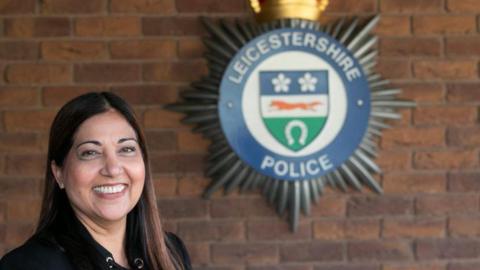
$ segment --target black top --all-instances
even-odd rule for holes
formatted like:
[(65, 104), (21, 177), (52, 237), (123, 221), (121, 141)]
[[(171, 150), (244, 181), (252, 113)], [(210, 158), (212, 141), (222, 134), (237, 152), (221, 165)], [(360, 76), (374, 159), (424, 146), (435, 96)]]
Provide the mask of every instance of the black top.
[[(29, 239), (26, 243), (5, 255), (0, 261), (0, 270), (29, 270), (33, 269), (38, 270), (75, 270), (81, 267), (72, 263), (62, 247), (50, 233), (36, 234)], [(84, 226), (79, 233), (94, 245), (98, 259), (103, 261), (104, 270), (127, 270), (114, 262), (112, 254), (93, 239)], [(184, 265), (185, 269), (191, 269), (189, 256), (184, 245), (180, 239), (172, 233), (165, 233), (166, 241), (170, 242), (169, 248), (178, 254), (181, 260)], [(132, 269), (143, 269), (147, 270), (142, 258), (139, 257), (134, 260), (135, 265), (131, 265)]]

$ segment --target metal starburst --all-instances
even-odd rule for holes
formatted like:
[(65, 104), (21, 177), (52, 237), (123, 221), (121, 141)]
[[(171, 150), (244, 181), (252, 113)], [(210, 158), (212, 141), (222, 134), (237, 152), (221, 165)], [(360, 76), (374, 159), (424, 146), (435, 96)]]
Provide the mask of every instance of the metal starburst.
[[(216, 23), (208, 19), (202, 20), (210, 36), (203, 41), (207, 49), (206, 58), (208, 62), (209, 75), (196, 82), (192, 83), (190, 89), (181, 93), (182, 101), (178, 103), (167, 105), (167, 109), (187, 114), (182, 123), (194, 125), (193, 132), (200, 133), (211, 141), (209, 148), (208, 168), (205, 174), (212, 179), (203, 196), (207, 198), (222, 187), (227, 195), (238, 188), (242, 191), (260, 189), (269, 203), (273, 205), (280, 216), (287, 216), (293, 232), (298, 226), (300, 212), (309, 215), (312, 202), (317, 203), (327, 185), (344, 192), (350, 189), (362, 191), (364, 185), (379, 195), (383, 192), (373, 175), (382, 172), (374, 160), (377, 155), (377, 141), (383, 130), (390, 127), (385, 120), (402, 118), (400, 114), (396, 112), (397, 108), (416, 106), (414, 102), (397, 99), (397, 95), (401, 93), (400, 89), (390, 87), (389, 82), (374, 71), (378, 53), (376, 49), (377, 37), (370, 33), (379, 20), (379, 15), (363, 22), (357, 18), (349, 19), (343, 18), (337, 21), (323, 25), (316, 21), (297, 19), (284, 19), (262, 24), (237, 21), (233, 22), (222, 20)], [(219, 91), (223, 73), (231, 60), (242, 47), (255, 37), (278, 28), (298, 28), (325, 32), (343, 44), (356, 58), (362, 66), (367, 77), (371, 92), (371, 110), (368, 128), (361, 143), (346, 162), (328, 174), (315, 179), (292, 181), (277, 179), (261, 174), (243, 162), (231, 148), (221, 129), (218, 112)]]

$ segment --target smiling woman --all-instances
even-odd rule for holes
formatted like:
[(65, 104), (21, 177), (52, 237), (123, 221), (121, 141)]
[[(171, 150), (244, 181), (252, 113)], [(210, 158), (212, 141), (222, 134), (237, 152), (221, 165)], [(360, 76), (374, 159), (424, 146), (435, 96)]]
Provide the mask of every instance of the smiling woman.
[(191, 269), (190, 261), (182, 241), (173, 234), (163, 232), (156, 204), (155, 194), (149, 168), (148, 156), (144, 135), (130, 107), (119, 97), (110, 92), (84, 94), (74, 99), (61, 108), (52, 125), (50, 135), (43, 201), (39, 221), (35, 234), (23, 245), (4, 256), (0, 262), (0, 270), (15, 269), (56, 269), (60, 270), (109, 269)]

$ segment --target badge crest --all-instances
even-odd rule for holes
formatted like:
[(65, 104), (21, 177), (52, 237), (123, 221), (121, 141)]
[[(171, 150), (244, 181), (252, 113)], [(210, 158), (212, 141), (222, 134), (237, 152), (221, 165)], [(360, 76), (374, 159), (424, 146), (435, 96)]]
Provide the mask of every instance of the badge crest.
[(326, 120), (328, 116), (328, 71), (324, 70), (318, 70), (296, 71), (287, 70), (285, 71), (262, 71), (259, 73), (260, 79), (260, 108), (263, 121), (273, 137), (284, 146), (293, 151), (298, 151), (309, 145), (319, 134), (325, 125)]
[(209, 162), (206, 175), (214, 179), (203, 195), (207, 197), (222, 187), (228, 193), (238, 188), (242, 191), (259, 188), (281, 217), (287, 212), (292, 230), (296, 229), (301, 211), (308, 216), (312, 202), (318, 201), (326, 185), (345, 192), (350, 188), (360, 191), (365, 186), (380, 194), (382, 189), (373, 176), (381, 171), (374, 161), (377, 154), (377, 139), (381, 134), (382, 130), (389, 127), (383, 120), (401, 118), (395, 108), (415, 106), (413, 102), (399, 100), (395, 97), (402, 90), (389, 87), (389, 82), (374, 71), (377, 54), (375, 47), (378, 38), (370, 33), (379, 20), (378, 16), (362, 22), (357, 18), (350, 20), (345, 18), (321, 26), (317, 19), (328, 4), (328, 0), (257, 1), (251, 0), (251, 6), (261, 24), (221, 21), (217, 23), (204, 19), (204, 24), (211, 36), (204, 41), (208, 51), (206, 55), (210, 75), (192, 84), (191, 89), (182, 93), (183, 102), (167, 105), (168, 109), (185, 113), (184, 123), (196, 125), (192, 131), (200, 133), (211, 140)]

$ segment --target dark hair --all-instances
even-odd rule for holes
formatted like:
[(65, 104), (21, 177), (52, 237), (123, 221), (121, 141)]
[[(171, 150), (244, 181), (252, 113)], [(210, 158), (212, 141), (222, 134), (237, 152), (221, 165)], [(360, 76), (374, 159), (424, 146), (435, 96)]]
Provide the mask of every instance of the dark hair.
[(184, 269), (173, 248), (168, 248), (170, 244), (168, 237), (164, 237), (156, 202), (156, 198), (151, 177), (149, 161), (145, 137), (132, 109), (125, 101), (113, 93), (103, 92), (99, 93), (88, 93), (77, 97), (65, 104), (57, 114), (52, 124), (50, 132), (44, 191), (40, 217), (36, 231), (37, 235), (48, 230), (54, 232), (55, 237), (66, 253), (79, 269), (99, 269), (94, 258), (93, 248), (89, 247), (89, 243), (80, 237), (74, 223), (78, 221), (75, 217), (65, 192), (57, 185), (51, 166), (53, 160), (60, 167), (64, 166), (64, 161), (73, 144), (74, 137), (78, 128), (83, 122), (91, 117), (113, 109), (122, 115), (135, 131), (142, 154), (145, 166), (145, 180), (144, 187), (138, 202), (131, 212), (127, 216), (126, 247), (126, 255), (130, 264), (134, 266), (135, 252), (132, 247), (140, 242), (142, 257), (146, 260), (145, 264), (152, 270), (169, 269)]

